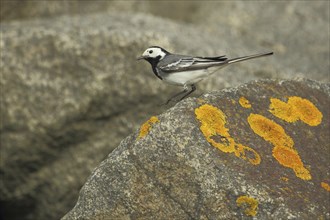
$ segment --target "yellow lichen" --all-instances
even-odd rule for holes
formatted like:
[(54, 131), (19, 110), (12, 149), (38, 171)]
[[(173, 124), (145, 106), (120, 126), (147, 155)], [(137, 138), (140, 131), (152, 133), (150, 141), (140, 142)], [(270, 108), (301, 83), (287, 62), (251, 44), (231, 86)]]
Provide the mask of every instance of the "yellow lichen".
[(275, 98), (270, 99), (271, 103), (269, 107), (269, 111), (274, 115), (279, 118), (288, 122), (294, 122), (298, 120), (302, 120), (305, 123), (311, 126), (316, 126), (320, 124), (322, 120), (323, 115), (313, 103), (306, 99), (300, 98), (302, 97), (293, 96), (288, 98), (288, 102), (287, 103)]
[[(245, 146), (244, 146), (241, 144), (236, 144), (235, 149), (235, 156), (239, 157), (245, 160), (248, 160), (251, 164), (256, 165), (260, 164), (261, 160), (260, 155), (253, 149), (249, 147)], [(247, 155), (248, 152), (253, 154), (253, 156), (251, 159), (251, 155), (249, 158)]]
[(243, 206), (245, 208), (244, 213), (249, 216), (255, 216), (257, 213), (258, 205), (258, 201), (255, 199), (251, 197), (247, 196), (240, 196), (236, 201), (238, 207), (242, 207)]
[(249, 99), (248, 101), (245, 97), (241, 97), (239, 100), (240, 105), (245, 108), (251, 108), (251, 103), (250, 105)]
[(324, 182), (321, 182), (321, 186), (326, 190), (330, 192), (330, 185)]
[[(196, 109), (195, 110), (196, 117), (201, 123), (200, 129), (206, 138), (207, 141), (213, 146), (226, 153), (234, 153), (236, 156), (246, 160), (255, 165), (259, 164), (261, 162), (261, 158), (257, 152), (250, 148), (237, 143), (235, 141), (229, 134), (229, 129), (225, 127), (226, 121), (226, 117), (224, 113), (219, 109), (209, 104), (205, 104)], [(246, 151), (252, 152), (254, 154), (253, 158), (246, 157)]]
[(285, 177), (283, 177), (279, 178), (283, 181), (288, 182), (289, 180), (289, 178)]
[(292, 168), (296, 175), (298, 177), (305, 180), (310, 180), (311, 178), (310, 171), (305, 168), (303, 163), (300, 158), (297, 151), (296, 150), (285, 147), (275, 146), (273, 149), (273, 157), (282, 165), (289, 168)]
[(286, 134), (284, 130), (280, 125), (269, 119), (261, 115), (257, 114), (251, 114), (248, 118), (248, 122), (253, 131), (260, 136), (274, 145), (273, 152), (273, 157), (283, 166), (291, 168), (295, 172), (296, 176), (302, 179), (307, 180), (311, 180), (311, 175), (309, 171), (304, 166), (303, 162), (302, 162), (298, 153), (294, 148), (294, 143), (291, 137)]
[(249, 121), (250, 126), (255, 133), (262, 137), (267, 141), (271, 142), (272, 143), (276, 146), (280, 146), (292, 148), (294, 143), (293, 142), (292, 138), (286, 134), (283, 128), (283, 127), (271, 120), (261, 115), (255, 114), (251, 114), (248, 118), (248, 123)]
[(159, 119), (155, 116), (152, 116), (149, 120), (144, 123), (140, 128), (140, 132), (138, 138), (138, 139), (142, 138), (146, 136), (150, 130), (153, 124), (157, 123), (158, 121), (159, 123)]

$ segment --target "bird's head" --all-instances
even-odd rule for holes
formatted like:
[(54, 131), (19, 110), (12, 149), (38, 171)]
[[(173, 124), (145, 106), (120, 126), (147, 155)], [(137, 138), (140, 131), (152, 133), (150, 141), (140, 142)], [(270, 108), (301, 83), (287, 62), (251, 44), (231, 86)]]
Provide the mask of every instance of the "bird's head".
[(152, 62), (158, 61), (163, 59), (169, 52), (162, 48), (157, 46), (152, 46), (148, 48), (147, 48), (141, 56), (137, 58), (139, 60), (144, 59), (151, 63)]

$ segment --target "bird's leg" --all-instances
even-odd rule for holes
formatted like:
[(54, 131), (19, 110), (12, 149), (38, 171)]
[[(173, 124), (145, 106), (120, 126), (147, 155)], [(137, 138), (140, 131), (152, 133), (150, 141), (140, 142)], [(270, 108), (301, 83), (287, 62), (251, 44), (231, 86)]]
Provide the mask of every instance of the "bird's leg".
[(167, 102), (166, 102), (162, 105), (166, 105), (173, 100), (179, 96), (183, 94), (185, 94), (177, 101), (180, 101), (187, 97), (189, 95), (196, 90), (196, 86), (193, 84), (189, 86), (191, 87), (190, 88), (186, 85), (184, 86), (184, 90), (176, 94), (169, 99), (168, 98)]
[(171, 101), (177, 97), (183, 94), (187, 93), (188, 89), (186, 88), (184, 88), (184, 90), (176, 94), (166, 101), (163, 105), (166, 105)]
[(193, 83), (191, 86), (190, 84), (191, 90), (190, 91), (186, 90), (189, 91), (187, 93), (183, 95), (184, 96), (180, 98), (179, 101), (183, 100), (185, 98), (196, 90), (196, 87)]

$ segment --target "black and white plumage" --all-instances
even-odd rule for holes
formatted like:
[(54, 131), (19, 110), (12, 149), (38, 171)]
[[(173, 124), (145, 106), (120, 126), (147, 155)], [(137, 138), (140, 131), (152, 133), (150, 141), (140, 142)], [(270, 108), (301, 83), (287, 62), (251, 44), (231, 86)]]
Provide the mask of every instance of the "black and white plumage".
[(229, 59), (225, 56), (209, 57), (195, 57), (184, 55), (173, 54), (160, 47), (156, 46), (152, 46), (145, 50), (141, 57), (138, 58), (138, 60), (143, 59), (147, 61), (151, 64), (154, 74), (160, 79), (170, 84), (176, 85), (183, 86), (184, 90), (170, 98), (166, 103), (166, 104), (178, 97), (182, 95), (182, 96), (179, 100), (183, 99), (196, 90), (195, 84), (220, 69), (231, 64), (242, 61), (266, 56), (274, 54), (272, 52), (259, 54)]

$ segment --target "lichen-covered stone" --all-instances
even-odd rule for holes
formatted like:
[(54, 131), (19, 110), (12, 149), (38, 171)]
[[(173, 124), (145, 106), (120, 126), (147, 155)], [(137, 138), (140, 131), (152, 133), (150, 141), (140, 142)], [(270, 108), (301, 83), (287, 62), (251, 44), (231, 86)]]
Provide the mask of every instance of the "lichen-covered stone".
[[(272, 99), (276, 98), (285, 102), (292, 96), (308, 100), (324, 116), (328, 116), (330, 112), (328, 105), (330, 101), (330, 85), (308, 80), (281, 81), (277, 80), (264, 80), (245, 84), (239, 87), (207, 94), (198, 98), (188, 98), (157, 117), (159, 121), (150, 128), (144, 138), (139, 138), (139, 131), (129, 136), (96, 168), (83, 187), (76, 205), (62, 220), (87, 219), (91, 220), (102, 219), (243, 219), (253, 216), (257, 219), (328, 219), (330, 215), (329, 186), (330, 176), (329, 169), (330, 143), (328, 134), (330, 122), (328, 117), (323, 117), (319, 125), (313, 126), (298, 120), (289, 122), (275, 116), (269, 110)], [(255, 164), (251, 163), (243, 157), (238, 157), (234, 152), (240, 149), (241, 144), (252, 149), (260, 155), (260, 162)], [(238, 102), (243, 95), (252, 107), (247, 109)], [(255, 158), (250, 152), (245, 152), (247, 158)], [(308, 172), (309, 178), (304, 178), (304, 172)], [(305, 108), (303, 103), (295, 108)], [(226, 146), (231, 150), (225, 151)]]

